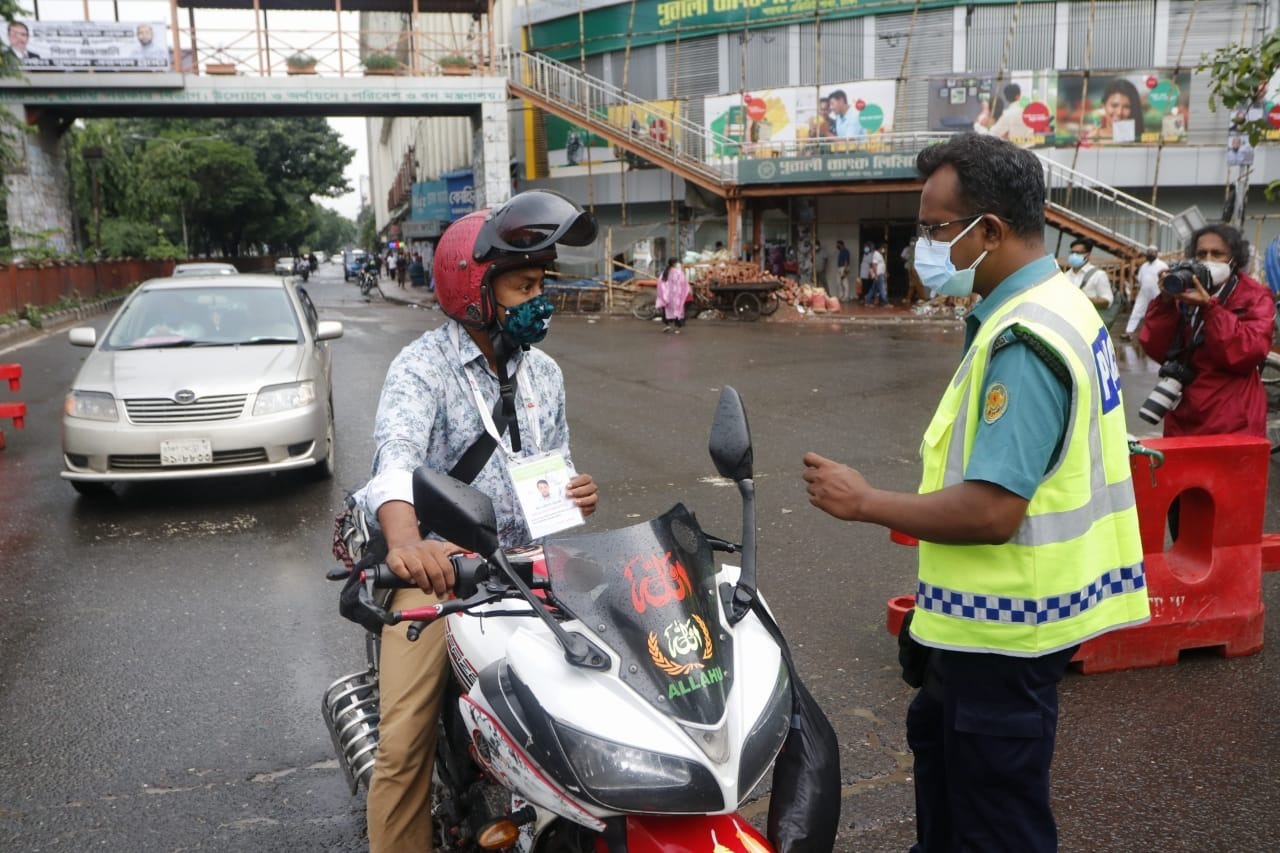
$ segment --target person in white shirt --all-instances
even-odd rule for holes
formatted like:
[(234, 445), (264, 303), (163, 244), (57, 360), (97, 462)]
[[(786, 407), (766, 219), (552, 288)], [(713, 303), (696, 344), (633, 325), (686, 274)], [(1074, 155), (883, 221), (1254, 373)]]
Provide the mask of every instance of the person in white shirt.
[(1080, 239), (1072, 242), (1068, 259), (1069, 269), (1065, 276), (1076, 286), (1080, 288), (1101, 313), (1112, 306), (1114, 299), (1114, 294), (1108, 277), (1105, 272), (1090, 263), (1090, 256), (1094, 246), (1092, 241)]
[(1136, 277), (1139, 288), (1133, 307), (1124, 332), (1118, 337), (1123, 341), (1129, 341), (1131, 337), (1139, 328), (1144, 319), (1150, 302), (1159, 295), (1159, 281), (1162, 274), (1169, 269), (1168, 263), (1158, 257), (1158, 247), (1150, 244), (1146, 251), (1146, 262), (1139, 267)]

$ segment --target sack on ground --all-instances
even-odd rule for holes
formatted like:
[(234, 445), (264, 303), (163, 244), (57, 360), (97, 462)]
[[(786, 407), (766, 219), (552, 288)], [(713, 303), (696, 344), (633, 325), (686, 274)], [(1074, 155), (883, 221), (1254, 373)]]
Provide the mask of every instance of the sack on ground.
[(818, 704), (799, 679), (792, 666), (793, 714), (791, 730), (775, 763), (766, 835), (777, 853), (830, 853), (834, 848), (839, 824), (842, 784), (839, 762), (839, 746), (835, 730)]

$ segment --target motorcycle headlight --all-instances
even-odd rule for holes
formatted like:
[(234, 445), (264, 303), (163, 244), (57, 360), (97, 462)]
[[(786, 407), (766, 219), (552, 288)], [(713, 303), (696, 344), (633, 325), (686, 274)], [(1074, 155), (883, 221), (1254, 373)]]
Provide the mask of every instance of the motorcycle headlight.
[(96, 392), (72, 390), (65, 398), (64, 407), (64, 412), (66, 416), (101, 421), (118, 421), (118, 412), (115, 400), (112, 394), (104, 392)]
[(755, 788), (777, 755), (789, 733), (793, 712), (793, 699), (788, 668), (784, 659), (780, 665), (778, 675), (770, 698), (744, 743), (739, 768), (738, 797), (745, 798)]
[(643, 750), (594, 737), (553, 719), (554, 730), (569, 764), (588, 795), (603, 806), (619, 811), (661, 813), (708, 813), (723, 809), (723, 798), (719, 787), (711, 773), (699, 764), (677, 757)]
[(309, 405), (316, 401), (314, 383), (309, 380), (299, 382), (265, 387), (260, 390), (255, 401), (253, 412), (255, 416), (273, 414)]

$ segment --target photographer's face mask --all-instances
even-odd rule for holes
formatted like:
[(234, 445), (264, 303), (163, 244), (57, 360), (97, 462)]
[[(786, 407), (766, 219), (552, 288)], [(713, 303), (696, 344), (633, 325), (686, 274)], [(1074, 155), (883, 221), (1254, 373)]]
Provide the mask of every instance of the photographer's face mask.
[(1215, 261), (1205, 261), (1201, 263), (1209, 272), (1212, 278), (1211, 283), (1208, 283), (1208, 289), (1212, 290), (1216, 290), (1222, 286), (1230, 278), (1232, 271), (1232, 267), (1227, 263)]

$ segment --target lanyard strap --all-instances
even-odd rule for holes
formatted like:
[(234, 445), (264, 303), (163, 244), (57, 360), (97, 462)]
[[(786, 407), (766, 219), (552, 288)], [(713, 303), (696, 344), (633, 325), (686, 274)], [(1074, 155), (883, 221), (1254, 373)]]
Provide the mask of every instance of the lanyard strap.
[[(517, 459), (520, 454), (503, 442), (502, 435), (505, 430), (499, 430), (493, 415), (489, 410), (479, 386), (475, 378), (462, 362), (458, 326), (454, 323), (450, 328), (451, 339), (459, 359), (460, 368), (470, 387), (481, 420), (486, 432), (510, 459)], [(527, 381), (525, 387), (525, 395), (532, 405), (534, 422), (532, 438), (536, 453), (541, 451), (539, 430), (538, 399)], [(510, 380), (511, 395), (513, 399), (518, 385), (517, 381), (526, 370), (526, 358), (521, 358), (515, 375)], [(509, 415), (513, 434), (518, 428), (518, 408)], [(498, 412), (503, 408), (503, 396), (500, 392), (498, 402), (493, 411)]]

